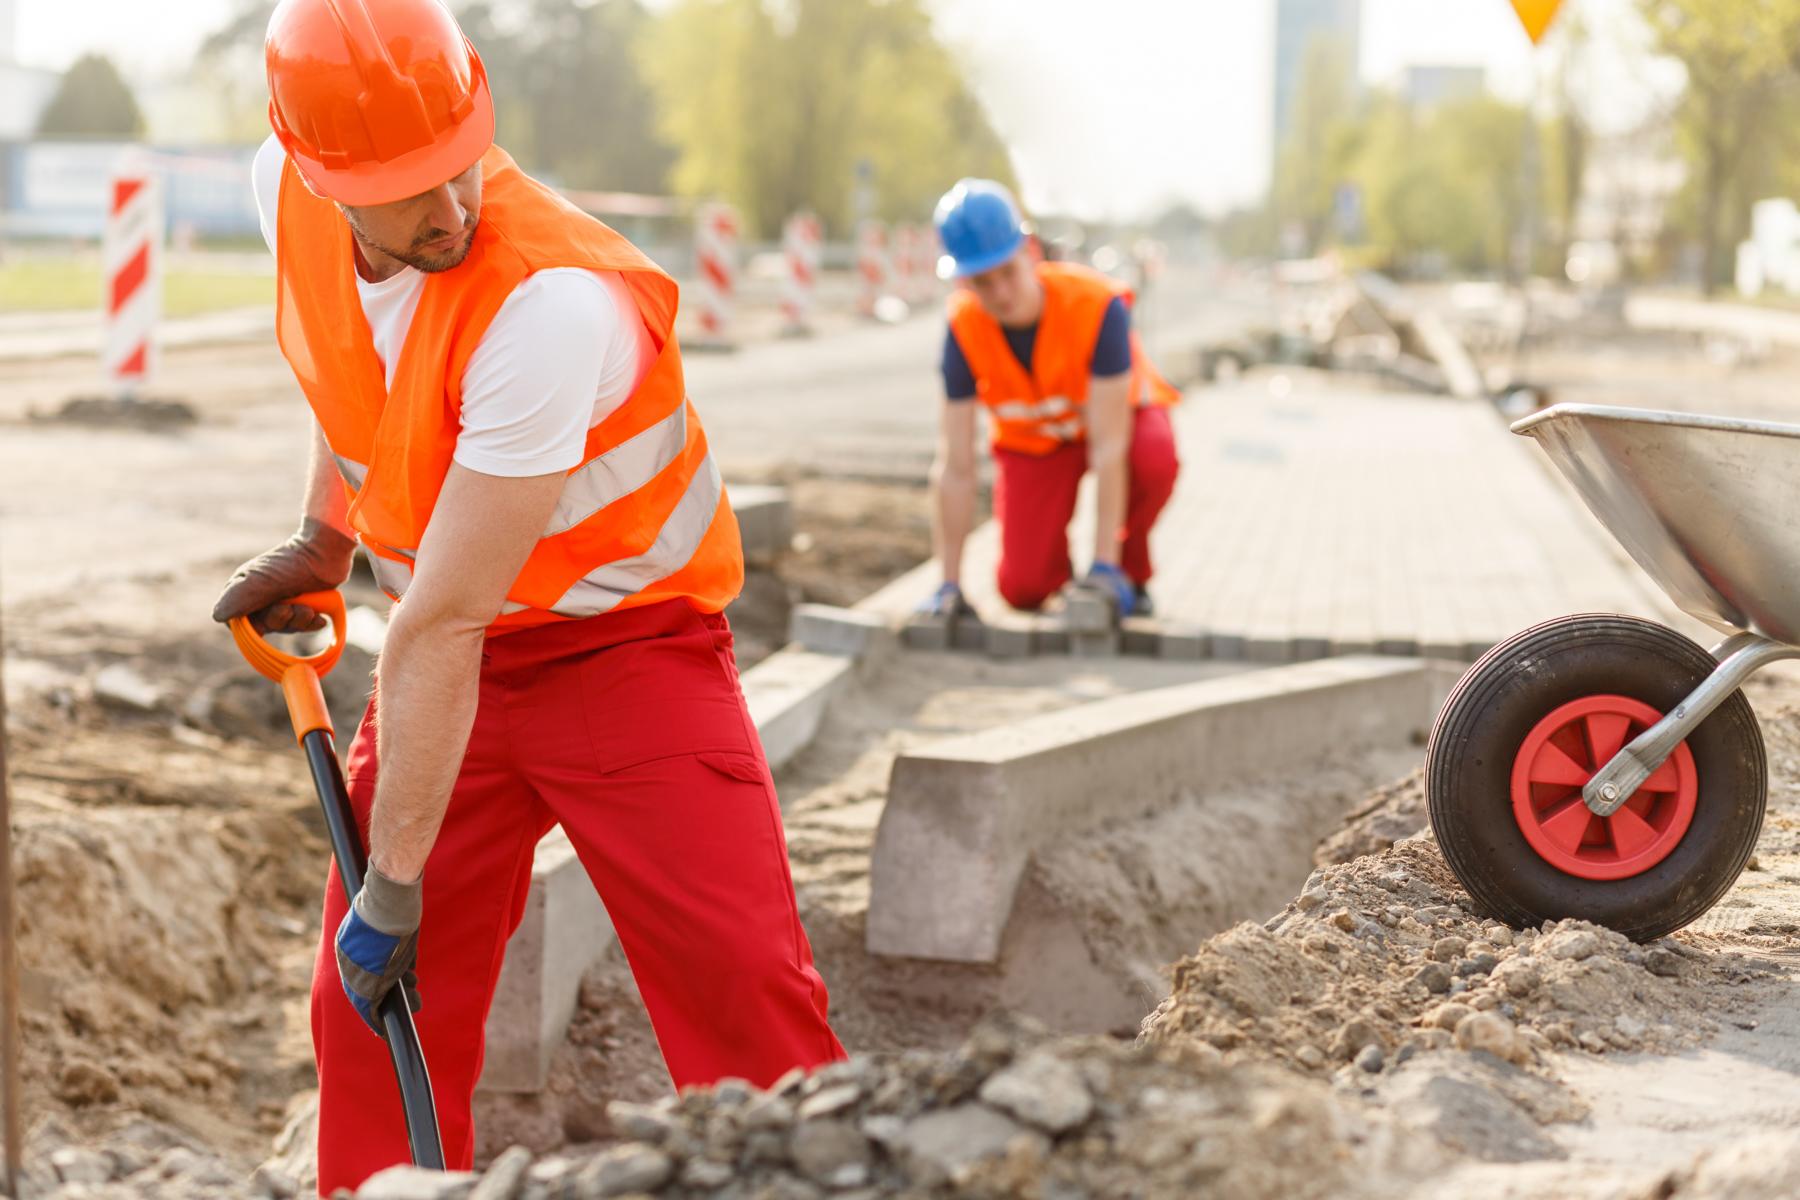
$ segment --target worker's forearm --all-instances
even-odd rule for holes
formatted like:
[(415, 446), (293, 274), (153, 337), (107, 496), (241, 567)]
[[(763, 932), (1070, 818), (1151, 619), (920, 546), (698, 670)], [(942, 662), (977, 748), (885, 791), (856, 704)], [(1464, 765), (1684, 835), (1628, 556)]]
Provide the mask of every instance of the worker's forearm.
[(315, 423), (309, 456), (307, 481), (302, 514), (351, 537), (347, 519), (347, 501), (339, 472), (323, 433)]
[(1089, 464), (1096, 481), (1096, 516), (1093, 561), (1116, 565), (1119, 560), (1121, 533), (1125, 522), (1128, 488), (1128, 442), (1121, 438), (1089, 443)]
[(934, 524), (933, 528), (934, 548), (942, 568), (943, 579), (948, 582), (959, 582), (964, 543), (973, 524), (976, 496), (976, 480), (973, 472), (960, 471), (939, 465), (933, 471)]
[(484, 630), (477, 624), (427, 618), (409, 621), (405, 602), (398, 606), (377, 666), (378, 744), (379, 773), (370, 829), (370, 861), (386, 876), (401, 883), (419, 879), (444, 816), (461, 765), (476, 712)]

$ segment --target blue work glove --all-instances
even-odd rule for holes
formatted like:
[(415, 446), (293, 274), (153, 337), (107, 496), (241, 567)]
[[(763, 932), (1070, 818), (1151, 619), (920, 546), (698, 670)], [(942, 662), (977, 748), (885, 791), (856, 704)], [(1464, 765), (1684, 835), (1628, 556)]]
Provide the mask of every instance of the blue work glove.
[(1081, 586), (1102, 592), (1112, 599), (1117, 617), (1131, 616), (1136, 610), (1137, 590), (1129, 578), (1117, 565), (1101, 562), (1095, 562), (1084, 577)]
[(390, 880), (371, 866), (336, 935), (336, 953), (340, 980), (349, 1001), (372, 1031), (386, 1039), (377, 1008), (384, 997), (397, 985), (402, 985), (409, 1007), (416, 1012), (420, 1005), (413, 972), (418, 932), (422, 914), (422, 883), (401, 884)]
[(930, 595), (920, 602), (916, 610), (922, 614), (951, 617), (973, 616), (976, 612), (964, 597), (957, 582), (945, 581)]

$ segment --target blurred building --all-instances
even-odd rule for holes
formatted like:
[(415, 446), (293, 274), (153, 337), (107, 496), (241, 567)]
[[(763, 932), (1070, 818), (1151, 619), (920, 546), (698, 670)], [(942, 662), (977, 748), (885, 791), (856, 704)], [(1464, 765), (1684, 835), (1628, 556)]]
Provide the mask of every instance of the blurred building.
[(1315, 41), (1328, 40), (1341, 46), (1354, 78), (1360, 54), (1361, 0), (1277, 0), (1274, 48), (1272, 159), (1277, 156), (1289, 130), (1292, 110), (1306, 63), (1307, 51)]
[(1447, 103), (1481, 96), (1486, 89), (1485, 69), (1481, 66), (1459, 65), (1417, 64), (1406, 67), (1404, 94), (1408, 104), (1417, 109), (1429, 109)]

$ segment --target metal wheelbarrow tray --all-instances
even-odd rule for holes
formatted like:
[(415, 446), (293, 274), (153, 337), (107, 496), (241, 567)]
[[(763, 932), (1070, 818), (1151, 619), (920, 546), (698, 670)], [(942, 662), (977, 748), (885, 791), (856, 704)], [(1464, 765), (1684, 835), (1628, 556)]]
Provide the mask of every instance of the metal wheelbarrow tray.
[(1741, 874), (1759, 834), (1767, 787), (1761, 732), (1740, 686), (1756, 669), (1800, 653), (1800, 426), (1608, 406), (1559, 405), (1515, 423), (1514, 432), (1535, 438), (1601, 522), (1679, 608), (1728, 636), (1710, 650), (1657, 623), (1620, 615), (1573, 615), (1535, 626), (1494, 647), (1463, 676), (1435, 723), (1426, 762), (1432, 825), (1453, 871), (1486, 910), (1517, 925), (1581, 916), (1645, 940), (1682, 927), (1709, 909)]

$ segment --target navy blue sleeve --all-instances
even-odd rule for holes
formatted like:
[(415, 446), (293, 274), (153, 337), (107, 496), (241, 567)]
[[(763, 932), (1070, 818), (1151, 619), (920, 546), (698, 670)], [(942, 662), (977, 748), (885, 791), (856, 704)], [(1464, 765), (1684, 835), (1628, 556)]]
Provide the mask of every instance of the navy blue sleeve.
[(956, 402), (972, 400), (976, 395), (977, 389), (975, 380), (963, 351), (952, 330), (947, 330), (942, 359), (942, 371), (946, 395), (950, 401)]
[(1094, 376), (1111, 377), (1129, 372), (1132, 364), (1130, 315), (1122, 297), (1114, 296), (1106, 309), (1091, 361), (1091, 372)]

